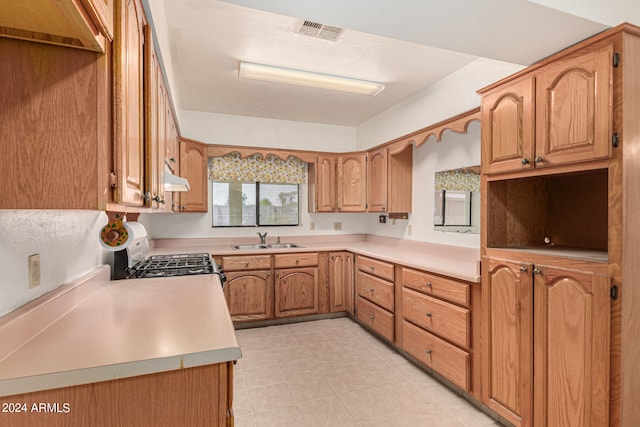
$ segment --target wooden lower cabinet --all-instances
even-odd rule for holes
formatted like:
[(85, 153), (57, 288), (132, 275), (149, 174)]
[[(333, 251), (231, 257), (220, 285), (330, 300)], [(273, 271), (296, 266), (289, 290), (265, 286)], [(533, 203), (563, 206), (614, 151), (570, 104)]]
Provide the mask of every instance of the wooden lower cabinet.
[(572, 268), (559, 267), (537, 263), (485, 257), (482, 264), (487, 267), (483, 274), (484, 339), (486, 343), (483, 371), (483, 399), (485, 404), (516, 426), (554, 427), (559, 426), (577, 426), (607, 427), (609, 419), (610, 281), (608, 275), (595, 272), (597, 268), (584, 261), (580, 269), (580, 263), (572, 262)]
[(244, 271), (226, 272), (227, 280), (224, 291), (231, 317), (234, 322), (239, 321), (265, 320), (273, 317), (272, 306), (273, 308), (273, 297), (272, 293), (273, 287), (272, 276), (270, 270), (257, 270), (255, 271)]
[(357, 319), (389, 341), (393, 342), (395, 337), (394, 330), (394, 314), (366, 300), (365, 298), (358, 296), (356, 303), (356, 313)]
[(465, 391), (469, 391), (470, 383), (470, 358), (469, 353), (406, 321), (403, 321), (403, 346), (406, 352), (428, 367), (440, 374)]
[(338, 312), (345, 311), (353, 315), (355, 310), (354, 299), (354, 265), (353, 254), (346, 252), (331, 252), (329, 256), (329, 312)]
[(362, 272), (358, 271), (357, 275), (356, 286), (357, 295), (361, 296), (376, 304), (390, 312), (394, 312), (394, 285), (393, 283)]
[(275, 317), (282, 317), (315, 314), (319, 313), (319, 292), (318, 271), (318, 267), (302, 267), (304, 268), (281, 269), (275, 271)]
[[(29, 411), (17, 413), (0, 412), (0, 425), (16, 427), (52, 427), (75, 426), (109, 427), (114, 426), (163, 427), (204, 425), (216, 427), (233, 426), (233, 361), (215, 364), (119, 379), (10, 396), (0, 397), (0, 403), (24, 403)], [(30, 411), (34, 404), (37, 408), (43, 403), (52, 408), (57, 405), (55, 412), (43, 412)]]

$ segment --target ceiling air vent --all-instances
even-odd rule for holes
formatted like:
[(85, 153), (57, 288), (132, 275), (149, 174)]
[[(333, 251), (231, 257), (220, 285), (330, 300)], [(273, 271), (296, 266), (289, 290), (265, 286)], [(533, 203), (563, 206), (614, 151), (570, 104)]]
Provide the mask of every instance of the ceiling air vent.
[(321, 24), (316, 22), (308, 21), (304, 21), (304, 23), (300, 26), (296, 32), (300, 34), (314, 37), (336, 42), (342, 33), (343, 33), (344, 29), (339, 27)]

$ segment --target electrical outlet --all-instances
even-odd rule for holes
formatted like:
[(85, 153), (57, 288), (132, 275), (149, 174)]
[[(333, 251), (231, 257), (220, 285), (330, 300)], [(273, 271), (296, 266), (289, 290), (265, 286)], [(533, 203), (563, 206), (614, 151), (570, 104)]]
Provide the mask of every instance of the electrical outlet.
[(309, 224), (309, 228), (311, 231), (315, 230), (315, 223), (314, 221), (310, 221)]
[(29, 288), (33, 288), (39, 286), (41, 283), (41, 271), (40, 254), (29, 255), (28, 261), (29, 269), (28, 267), (29, 279)]
[(342, 230), (342, 222), (335, 222), (333, 223), (334, 227), (334, 230)]

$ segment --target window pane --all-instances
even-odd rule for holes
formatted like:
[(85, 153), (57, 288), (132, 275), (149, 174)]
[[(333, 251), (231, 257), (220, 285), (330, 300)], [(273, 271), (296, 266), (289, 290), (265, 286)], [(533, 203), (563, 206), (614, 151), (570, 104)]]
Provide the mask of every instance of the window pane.
[(298, 184), (269, 184), (259, 183), (259, 193), (260, 197), (259, 210), (259, 225), (298, 225), (298, 215), (299, 211), (298, 202)]
[(256, 187), (255, 183), (222, 183), (214, 182), (212, 191), (213, 195), (213, 209), (212, 213), (213, 219), (213, 226), (256, 226)]

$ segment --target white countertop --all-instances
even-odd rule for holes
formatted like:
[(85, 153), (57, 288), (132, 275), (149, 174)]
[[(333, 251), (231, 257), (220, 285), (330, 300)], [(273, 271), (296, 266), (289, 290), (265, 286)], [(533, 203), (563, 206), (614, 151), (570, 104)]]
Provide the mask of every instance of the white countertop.
[(218, 275), (201, 275), (172, 278), (161, 278), (109, 281), (109, 267), (102, 267), (96, 274), (72, 287), (66, 287), (53, 295), (48, 295), (0, 319), (0, 340), (3, 344), (0, 350), (0, 396), (127, 377), (236, 360), (240, 359), (241, 355)]

